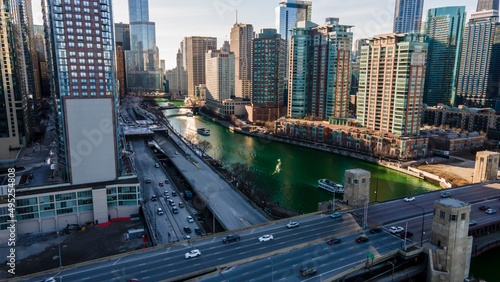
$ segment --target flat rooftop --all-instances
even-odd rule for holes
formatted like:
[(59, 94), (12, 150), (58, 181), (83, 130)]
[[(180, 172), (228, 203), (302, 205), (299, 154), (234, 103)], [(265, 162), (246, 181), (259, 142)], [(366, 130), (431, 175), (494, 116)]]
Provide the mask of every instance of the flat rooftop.
[(437, 202), (444, 205), (448, 206), (452, 208), (459, 208), (464, 207), (470, 205), (469, 203), (461, 201), (457, 199), (453, 198), (446, 198), (435, 201)]

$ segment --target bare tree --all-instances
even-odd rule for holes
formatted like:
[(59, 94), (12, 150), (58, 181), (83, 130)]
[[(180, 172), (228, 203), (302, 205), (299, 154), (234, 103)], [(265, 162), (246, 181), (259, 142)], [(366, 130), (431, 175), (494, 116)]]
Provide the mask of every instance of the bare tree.
[(213, 146), (212, 145), (209, 141), (203, 139), (198, 142), (197, 147), (204, 153), (205, 153), (211, 149), (212, 149)]
[(265, 126), (264, 124), (265, 129), (265, 133), (274, 133), (274, 122), (265, 122)]

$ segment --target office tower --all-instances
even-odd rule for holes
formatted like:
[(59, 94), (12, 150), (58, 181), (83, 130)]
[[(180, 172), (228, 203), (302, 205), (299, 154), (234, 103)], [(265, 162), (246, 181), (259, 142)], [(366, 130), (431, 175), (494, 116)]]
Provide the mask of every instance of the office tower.
[(235, 58), (233, 52), (226, 52), (219, 50), (212, 49), (207, 51), (206, 56), (206, 68), (207, 108), (217, 114), (222, 113), (222, 103), (226, 100), (234, 96)]
[(182, 55), (182, 61), (184, 70), (187, 70), (187, 38), (185, 38), (181, 41), (180, 46), (180, 52)]
[(129, 24), (121, 23), (116, 23), (115, 26), (115, 42), (120, 42), (124, 50), (131, 50), (131, 46), (130, 39), (131, 39), (130, 32), (130, 26)]
[(335, 24), (318, 25), (311, 22), (301, 22), (293, 32), (290, 42), (290, 59), (288, 89), (288, 111), (287, 116), (299, 118), (310, 116), (322, 119), (337, 118), (347, 118), (350, 86), (350, 69), (352, 42), (352, 26)]
[(250, 24), (240, 24), (236, 23), (231, 30), (230, 37), (231, 42), (230, 45), (230, 51), (234, 53), (235, 57), (235, 96), (239, 98), (250, 99), (251, 91), (251, 46), (254, 35), (253, 26)]
[(500, 48), (500, 24), (498, 21), (498, 11), (492, 10), (479, 12), (472, 13), (470, 21), (466, 24), (463, 37), (461, 59), (458, 78), (456, 104), (471, 107), (490, 107), (500, 110)]
[(492, 10), (499, 10), (499, 0), (478, 0), (478, 3), (476, 11), (477, 12)]
[(130, 36), (130, 51), (125, 51), (126, 63), (126, 71), (127, 75), (126, 79), (127, 85), (127, 90), (138, 93), (145, 92), (155, 92), (161, 90), (161, 74), (159, 70), (159, 53), (156, 45), (155, 30), (155, 23), (149, 21), (149, 17), (148, 0), (129, 0)]
[(205, 84), (205, 55), (209, 49), (210, 50), (217, 49), (217, 38), (213, 37), (189, 37), (185, 38), (187, 67), (188, 95), (189, 97), (193, 97), (195, 93), (195, 87), (201, 84)]
[(231, 50), (230, 46), (230, 42), (226, 40), (226, 41), (223, 42), (223, 45), (220, 50), (224, 52), (229, 52), (231, 51), (230, 48)]
[(45, 45), (45, 37), (43, 29), (43, 25), (35, 25), (34, 28), (35, 32), (35, 36), (34, 41), (39, 71), (39, 78), (41, 90), (41, 98), (49, 98), (51, 94), (50, 91), (50, 83), (49, 78), (47, 57), (46, 52)]
[(114, 61), (114, 42), (111, 0), (67, 1), (43, 0), (42, 7), (47, 45), (51, 90), (54, 101), (55, 127), (57, 139), (57, 152), (59, 177), (73, 185), (115, 180), (120, 174), (120, 156), (119, 133), (117, 127), (117, 115)]
[(171, 93), (175, 99), (183, 99), (187, 94), (187, 73), (183, 66), (183, 54), (181, 53), (181, 49), (179, 49), (176, 58), (176, 68), (169, 70), (167, 70), (165, 75), (167, 80), (169, 84), (169, 93)]
[(413, 33), (419, 31), (419, 26), (422, 20), (424, 0), (396, 0), (393, 33)]
[(463, 29), (466, 19), (466, 13), (464, 5), (459, 7), (445, 7), (429, 9), (427, 15), (427, 20), (423, 25), (421, 33), (427, 36), (428, 45), (428, 53), (426, 77), (424, 92), (424, 103), (430, 106), (435, 106), (440, 103), (448, 105), (453, 105), (455, 100), (456, 85), (460, 61), (460, 46), (462, 42)]
[(424, 36), (417, 34), (387, 34), (370, 38), (369, 46), (362, 47), (359, 88), (357, 100), (357, 120), (363, 127), (373, 130), (392, 133), (401, 136), (419, 135), (422, 101), (428, 44), (424, 42)]
[(367, 39), (358, 39), (356, 40), (355, 40), (353, 49), (354, 51), (353, 57), (354, 57), (356, 61), (358, 61), (361, 54), (361, 49), (363, 46), (367, 46), (369, 44), (369, 40)]
[(281, 36), (286, 40), (287, 46), (289, 41), (292, 34), (291, 30), (297, 27), (297, 23), (303, 21), (311, 21), (312, 9), (312, 1), (306, 1), (286, 0), (279, 3), (279, 7), (275, 8), (275, 26)]
[(249, 120), (253, 122), (258, 121), (273, 121), (285, 115), (286, 113), (286, 106), (284, 98), (284, 79), (286, 71), (285, 67), (286, 63), (286, 50), (285, 41), (275, 29), (262, 29), (260, 33), (252, 40), (251, 47), (251, 75), (252, 81), (251, 102), (252, 108), (249, 114)]
[(3, 57), (1, 64), (0, 82), (2, 86), (0, 90), (0, 160), (12, 160), (16, 158), (17, 154), (21, 148), (26, 146), (30, 139), (31, 131), (30, 117), (31, 113), (28, 88), (28, 81), (25, 62), (22, 28), (18, 1), (0, 1), (0, 41), (2, 45)]

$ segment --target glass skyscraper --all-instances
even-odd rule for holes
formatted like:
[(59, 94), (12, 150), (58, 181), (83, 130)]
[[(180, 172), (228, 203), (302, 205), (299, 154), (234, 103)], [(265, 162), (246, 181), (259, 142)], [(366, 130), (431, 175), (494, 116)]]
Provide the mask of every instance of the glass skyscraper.
[(424, 91), (424, 103), (430, 106), (434, 106), (441, 102), (447, 105), (454, 105), (457, 78), (460, 61), (460, 47), (462, 40), (463, 30), (466, 18), (465, 6), (458, 7), (445, 7), (429, 9), (427, 15), (427, 21), (423, 26), (422, 33), (426, 35), (429, 43), (425, 88)]
[(424, 0), (396, 0), (395, 13), (394, 23), (394, 27), (393, 31), (396, 33), (407, 33), (418, 32), (419, 26), (422, 19)]
[(129, 91), (136, 92), (140, 92), (161, 91), (161, 73), (159, 70), (159, 59), (158, 48), (156, 47), (155, 30), (155, 23), (149, 21), (149, 15), (148, 0), (129, 0), (130, 39), (130, 51), (126, 51), (127, 87)]

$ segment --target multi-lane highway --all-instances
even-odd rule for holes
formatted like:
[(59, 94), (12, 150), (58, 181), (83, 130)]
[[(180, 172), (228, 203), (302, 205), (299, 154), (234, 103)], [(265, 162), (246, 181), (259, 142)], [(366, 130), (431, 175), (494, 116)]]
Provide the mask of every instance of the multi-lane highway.
[[(238, 243), (222, 244), (223, 235), (204, 237), (189, 243), (186, 241), (152, 250), (61, 271), (58, 276), (71, 281), (100, 280), (121, 280), (135, 278), (145, 281), (154, 281), (171, 278), (215, 266), (219, 266), (238, 261), (239, 265), (226, 269), (212, 279), (224, 277), (229, 280), (244, 277), (267, 280), (272, 276), (291, 281), (299, 279), (299, 270), (301, 266), (311, 266), (319, 272), (311, 280), (327, 278), (342, 272), (350, 267), (363, 263), (366, 258), (366, 251), (372, 252), (376, 257), (401, 247), (401, 239), (388, 233), (386, 229), (394, 225), (406, 226), (408, 221), (408, 229), (414, 233), (412, 240), (419, 243), (422, 218), (422, 211), (410, 204), (418, 204), (428, 211), (425, 216), (424, 241), (430, 238), (432, 223), (432, 209), (434, 202), (440, 198), (440, 191), (416, 196), (415, 202), (409, 203), (399, 199), (369, 207), (369, 213), (374, 212), (369, 223), (374, 224), (376, 219), (380, 219), (379, 223), (384, 223), (385, 231), (375, 234), (363, 231), (370, 239), (368, 243), (358, 244), (353, 241), (361, 232), (359, 215), (363, 214), (362, 209), (352, 211), (344, 214), (341, 218), (333, 219), (325, 215), (310, 215), (295, 219), (301, 226), (293, 229), (286, 229), (287, 221), (272, 222), (266, 225), (247, 229), (237, 232), (242, 237)], [(453, 197), (474, 203), (472, 207), (471, 218), (480, 225), (500, 221), (500, 212), (490, 215), (478, 210), (480, 205), (487, 205), (499, 211), (500, 183), (483, 185), (472, 185), (467, 188), (449, 189)], [(340, 245), (329, 246), (322, 241), (332, 237), (339, 237), (343, 240)], [(185, 259), (184, 254), (193, 249), (199, 249), (202, 255), (192, 259)], [(272, 234), (275, 240), (260, 243), (258, 238), (265, 234)], [(266, 257), (252, 262), (242, 261), (258, 255)], [(54, 273), (27, 280), (32, 281), (56, 275)]]

